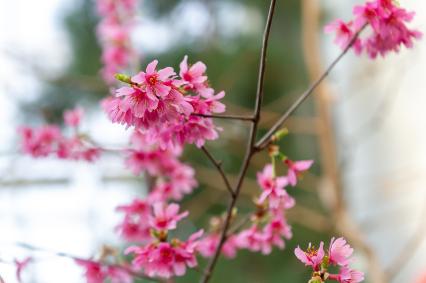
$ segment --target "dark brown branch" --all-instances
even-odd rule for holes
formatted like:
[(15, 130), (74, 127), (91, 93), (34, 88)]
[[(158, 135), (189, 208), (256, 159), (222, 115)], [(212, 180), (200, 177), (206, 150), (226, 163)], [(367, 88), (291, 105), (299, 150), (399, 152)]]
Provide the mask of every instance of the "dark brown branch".
[(230, 120), (249, 121), (253, 121), (254, 119), (255, 118), (251, 116), (233, 115), (222, 115), (204, 114), (194, 113), (193, 116), (203, 117), (206, 118), (223, 119)]
[(227, 209), (227, 214), (221, 233), (220, 240), (214, 255), (209, 262), (206, 268), (203, 276), (200, 281), (202, 283), (206, 283), (210, 280), (221, 252), (223, 246), (227, 238), (231, 222), (233, 211), (241, 191), (242, 185), (248, 169), (251, 160), (255, 152), (255, 142), (260, 115), (263, 96), (264, 79), (266, 67), (266, 57), (272, 21), (274, 14), (276, 4), (276, 0), (271, 0), (263, 38), (259, 70), (254, 116), (250, 130), (250, 134), (243, 163), (242, 164), (236, 187), (234, 191), (235, 193), (230, 202)]
[(324, 80), (327, 77), (337, 64), (346, 54), (352, 47), (356, 42), (360, 33), (364, 30), (367, 25), (364, 25), (354, 36), (347, 46), (325, 71), (290, 107), (278, 120), (272, 127), (260, 140), (256, 145), (256, 150), (259, 151), (267, 147), (272, 141), (272, 137), (276, 131), (280, 129), (287, 120), (298, 108), (316, 89)]
[(228, 178), (223, 170), (221, 161), (217, 161), (213, 156), (207, 149), (205, 146), (202, 146), (201, 148), (202, 150), (211, 162), (216, 168), (220, 174), (225, 184), (227, 189), (233, 198), (234, 196), (235, 198), (235, 194), (231, 185)]

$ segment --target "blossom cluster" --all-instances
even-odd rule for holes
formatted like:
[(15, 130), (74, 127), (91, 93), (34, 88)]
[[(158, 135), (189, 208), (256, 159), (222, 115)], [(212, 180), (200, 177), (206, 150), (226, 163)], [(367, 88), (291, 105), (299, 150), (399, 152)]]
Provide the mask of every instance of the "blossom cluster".
[(166, 201), (170, 199), (175, 200), (181, 200), (185, 194), (190, 194), (197, 185), (194, 169), (190, 166), (181, 162), (179, 159), (182, 153), (182, 148), (179, 147), (163, 149), (156, 145), (150, 143), (146, 135), (140, 131), (136, 130), (131, 137), (131, 147), (126, 152), (126, 165), (136, 176), (142, 172), (146, 172), (155, 182), (152, 188), (150, 188), (151, 192), (149, 198), (150, 201)]
[(66, 111), (64, 114), (64, 123), (73, 130), (74, 134), (70, 137), (66, 137), (58, 126), (54, 125), (45, 125), (38, 128), (33, 128), (25, 126), (19, 128), (18, 131), (21, 137), (22, 151), (36, 158), (54, 155), (59, 159), (78, 160), (85, 160), (91, 162), (97, 159), (100, 155), (100, 149), (85, 142), (78, 134), (77, 128), (80, 124), (83, 114), (82, 108), (75, 108), (77, 109)]
[[(260, 252), (263, 254), (270, 254), (274, 246), (283, 249), (285, 245), (284, 239), (290, 239), (292, 236), (291, 228), (287, 222), (285, 215), (287, 210), (291, 208), (295, 205), (295, 200), (289, 195), (285, 189), (286, 185), (296, 185), (298, 176), (304, 171), (309, 169), (313, 162), (309, 160), (295, 162), (285, 158), (284, 162), (288, 167), (287, 175), (276, 177), (274, 166), (271, 164), (266, 165), (264, 169), (257, 174), (257, 180), (262, 192), (255, 202), (256, 206), (256, 210), (250, 219), (251, 224), (249, 228), (242, 230), (235, 234), (229, 235), (224, 243), (221, 251), (224, 256), (228, 258), (233, 258), (236, 256), (238, 249), (246, 249), (255, 252)], [(214, 217), (211, 222), (211, 232), (201, 239), (198, 248), (201, 255), (205, 257), (209, 257), (213, 256), (220, 241), (220, 233), (223, 220)]]
[(133, 59), (136, 58), (136, 51), (132, 48), (130, 36), (134, 23), (133, 22), (135, 15), (137, 0), (122, 0), (118, 1), (114, 0), (97, 0), (97, 9), (101, 19), (97, 27), (97, 33), (102, 49), (102, 55), (101, 59), (103, 64), (102, 75), (104, 79), (107, 83), (111, 84), (115, 81), (114, 76), (118, 72), (122, 71), (128, 67)]
[(145, 72), (141, 72), (134, 76), (130, 77), (118, 74), (117, 78), (129, 85), (119, 88), (114, 97), (109, 97), (103, 101), (103, 106), (112, 122), (132, 127), (144, 133), (149, 143), (158, 145), (163, 149), (183, 146), (185, 144), (196, 144), (199, 148), (208, 140), (214, 140), (218, 138), (218, 132), (219, 128), (215, 126), (211, 118), (205, 117), (214, 113), (221, 113), (225, 111), (225, 105), (218, 101), (226, 95), (222, 92), (215, 95), (215, 91), (208, 84), (208, 79), (205, 74), (206, 66), (200, 61), (189, 67), (186, 55), (180, 66), (180, 72), (178, 77), (171, 66), (157, 71), (158, 60), (155, 60), (148, 65)]
[(84, 275), (88, 283), (104, 283), (108, 278), (110, 283), (130, 283), (134, 281), (129, 271), (126, 270), (121, 267), (112, 265), (103, 264), (97, 261), (78, 259), (74, 260), (79, 266), (83, 267), (85, 271)]
[(365, 3), (364, 5), (356, 6), (353, 11), (354, 19), (348, 22), (339, 19), (330, 24), (325, 27), (325, 31), (331, 33), (336, 33), (336, 38), (335, 43), (342, 48), (346, 48), (354, 39), (358, 32), (362, 30), (364, 26), (368, 26), (372, 29), (368, 36), (364, 38), (358, 37), (354, 42), (353, 46), (356, 53), (359, 54), (365, 51), (371, 58), (375, 58), (379, 55), (384, 56), (390, 52), (399, 52), (402, 45), (408, 48), (413, 47), (413, 40), (418, 39), (422, 36), (421, 32), (407, 27), (407, 23), (411, 22), (416, 12), (409, 12), (397, 4), (395, 0), (375, 0)]
[[(332, 280), (341, 283), (356, 283), (364, 281), (364, 274), (361, 272), (350, 268), (349, 266), (350, 260), (353, 250), (343, 237), (338, 239), (332, 238), (327, 253), (324, 249), (324, 242), (320, 243), (319, 248), (315, 248), (310, 243), (306, 252), (299, 247), (295, 248), (295, 254), (298, 259), (307, 266), (310, 266), (313, 270), (312, 279), (308, 282), (319, 283), (325, 282), (328, 280)], [(328, 273), (328, 268), (331, 266), (335, 266), (339, 268), (338, 274), (334, 274)]]
[(140, 227), (134, 226), (125, 226), (121, 225), (121, 230), (126, 231), (127, 235), (138, 241), (140, 245), (129, 247), (125, 253), (135, 255), (132, 264), (132, 268), (136, 270), (142, 270), (148, 277), (156, 277), (169, 278), (173, 276), (181, 276), (185, 274), (187, 267), (195, 267), (197, 264), (196, 254), (197, 250), (198, 240), (204, 232), (201, 230), (193, 234), (185, 241), (175, 238), (170, 238), (169, 231), (177, 229), (177, 223), (188, 215), (188, 212), (179, 213), (179, 205), (175, 204), (169, 204), (162, 202), (156, 202), (152, 204), (146, 201), (137, 199), (133, 201), (130, 205), (119, 207), (119, 211), (125, 212), (125, 218), (139, 218)]

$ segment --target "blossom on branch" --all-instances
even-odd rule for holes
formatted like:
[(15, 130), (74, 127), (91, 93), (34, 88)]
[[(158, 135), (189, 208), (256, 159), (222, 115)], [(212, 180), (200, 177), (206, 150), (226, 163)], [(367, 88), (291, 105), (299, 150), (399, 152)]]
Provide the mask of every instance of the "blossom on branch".
[[(345, 22), (339, 19), (326, 26), (324, 30), (328, 33), (336, 33), (335, 43), (344, 49), (353, 41), (353, 46), (357, 54), (359, 54), (364, 51), (373, 59), (380, 55), (383, 57), (390, 52), (399, 52), (402, 46), (409, 48), (413, 48), (413, 41), (422, 37), (422, 33), (416, 29), (411, 29), (406, 25), (415, 17), (415, 12), (409, 12), (397, 4), (395, 0), (375, 0), (355, 7), (353, 11), (354, 19), (348, 22)], [(365, 26), (369, 27), (369, 34), (365, 37), (360, 36), (354, 39)]]
[(145, 71), (130, 78), (120, 74), (116, 77), (129, 85), (116, 90), (116, 96), (105, 99), (102, 105), (112, 122), (122, 124), (143, 132), (151, 144), (157, 144), (163, 149), (175, 147), (182, 147), (185, 143), (196, 144), (199, 148), (208, 140), (217, 140), (220, 128), (216, 127), (211, 118), (204, 117), (216, 113), (221, 113), (225, 111), (225, 106), (219, 101), (225, 96), (223, 91), (214, 96), (214, 90), (208, 86), (203, 63), (198, 62), (192, 67), (187, 66), (186, 57), (181, 64), (181, 72), (182, 78), (177, 77), (173, 69), (169, 67), (157, 70), (158, 61), (155, 60), (148, 65)]
[[(353, 250), (349, 245), (344, 238), (337, 238), (339, 239), (332, 238), (329, 247), (327, 251), (324, 250), (324, 243), (321, 241), (319, 248), (316, 248), (309, 243), (308, 249), (304, 251), (298, 246), (295, 250), (295, 254), (298, 259), (307, 266), (309, 266), (313, 269), (312, 278), (312, 282), (325, 282), (328, 280), (332, 280), (341, 283), (358, 283), (364, 281), (364, 274), (361, 272), (350, 268), (349, 266), (350, 260)], [(329, 273), (329, 267), (331, 266), (339, 267), (339, 272), (336, 274)]]

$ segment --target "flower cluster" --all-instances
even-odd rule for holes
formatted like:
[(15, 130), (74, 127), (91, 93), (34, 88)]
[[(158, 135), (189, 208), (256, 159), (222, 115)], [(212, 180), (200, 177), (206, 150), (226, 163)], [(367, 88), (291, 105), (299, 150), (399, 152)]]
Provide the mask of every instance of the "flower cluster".
[(52, 155), (56, 155), (59, 159), (78, 160), (85, 160), (91, 162), (97, 159), (100, 154), (100, 149), (88, 144), (78, 135), (77, 130), (81, 120), (83, 113), (82, 109), (76, 107), (76, 109), (64, 112), (64, 120), (66, 125), (72, 128), (75, 134), (73, 136), (69, 137), (64, 136), (59, 127), (54, 125), (47, 125), (37, 128), (32, 128), (25, 126), (18, 129), (20, 135), (22, 140), (22, 151), (36, 158), (45, 157)]
[(101, 263), (96, 261), (79, 259), (75, 259), (75, 261), (79, 266), (83, 267), (85, 271), (84, 275), (87, 283), (104, 283), (108, 278), (110, 283), (129, 283), (133, 282), (132, 277), (129, 272), (121, 267), (112, 265), (105, 265)]
[(135, 131), (131, 138), (131, 146), (127, 152), (126, 165), (136, 175), (144, 171), (152, 178), (156, 178), (149, 197), (149, 201), (165, 201), (170, 199), (177, 200), (182, 199), (184, 195), (192, 192), (197, 185), (197, 182), (194, 177), (195, 173), (193, 168), (183, 163), (178, 159), (182, 153), (182, 149), (177, 147), (175, 148), (162, 149), (157, 145), (150, 143), (146, 135), (140, 131)]
[(134, 254), (135, 256), (132, 262), (132, 267), (136, 270), (142, 270), (148, 277), (156, 277), (169, 278), (173, 276), (181, 276), (185, 274), (187, 267), (194, 267), (197, 265), (196, 254), (196, 248), (198, 244), (198, 240), (203, 234), (202, 230), (190, 236), (185, 242), (175, 238), (169, 239), (169, 231), (176, 229), (179, 221), (188, 215), (188, 212), (179, 213), (179, 205), (175, 204), (168, 204), (160, 202), (155, 203), (151, 206), (144, 202), (138, 201), (134, 201), (131, 206), (122, 207), (121, 210), (125, 210), (128, 218), (131, 212), (146, 216), (140, 223), (145, 226), (150, 234), (144, 235), (144, 241), (141, 246), (131, 246), (126, 251), (127, 254)]
[(353, 11), (354, 19), (348, 22), (345, 22), (339, 19), (325, 27), (325, 32), (336, 33), (336, 38), (335, 43), (344, 49), (348, 46), (359, 31), (365, 26), (371, 27), (371, 33), (365, 38), (357, 38), (353, 45), (356, 52), (359, 55), (364, 49), (371, 58), (375, 58), (379, 55), (384, 56), (391, 51), (398, 52), (403, 44), (407, 48), (413, 47), (413, 40), (421, 37), (422, 33), (416, 30), (408, 28), (406, 24), (413, 19), (415, 12), (409, 12), (403, 8), (399, 7), (395, 0), (375, 0), (366, 3), (360, 6), (356, 6)]
[[(304, 171), (310, 168), (313, 162), (309, 160), (303, 161), (294, 161), (284, 158), (284, 162), (288, 167), (288, 171), (287, 176), (283, 176), (275, 177), (274, 166), (271, 164), (266, 165), (262, 172), (257, 173), (257, 180), (262, 192), (256, 202), (256, 211), (250, 218), (251, 223), (250, 227), (239, 232), (228, 236), (225, 241), (221, 251), (224, 256), (228, 258), (235, 258), (238, 249), (246, 249), (255, 252), (260, 252), (264, 254), (270, 254), (274, 246), (283, 249), (285, 245), (284, 239), (290, 239), (292, 235), (291, 227), (287, 222), (285, 215), (287, 210), (291, 208), (295, 205), (295, 200), (286, 192), (285, 187), (291, 184), (294, 185), (297, 183), (297, 177)], [(223, 220), (219, 218), (213, 218), (211, 222), (211, 232), (202, 239), (198, 245), (198, 249), (201, 255), (205, 257), (209, 257), (213, 256), (220, 241), (220, 232), (223, 224)]]
[(221, 113), (225, 111), (225, 107), (219, 100), (224, 97), (224, 91), (217, 94), (208, 85), (205, 73), (206, 67), (203, 63), (199, 62), (189, 67), (187, 63), (187, 57), (185, 57), (180, 66), (180, 73), (178, 77), (171, 66), (157, 71), (158, 60), (151, 62), (147, 67), (145, 72), (141, 72), (133, 77), (129, 77), (122, 75), (117, 75), (118, 79), (128, 84), (128, 86), (119, 88), (114, 96), (103, 101), (103, 107), (108, 114), (112, 122), (134, 127), (144, 133), (151, 144), (157, 144), (163, 149), (180, 147), (186, 143), (195, 144), (200, 148), (208, 140), (214, 140), (218, 138), (218, 129), (213, 123), (212, 119), (204, 116), (216, 113)]
[[(327, 253), (324, 250), (324, 243), (320, 242), (319, 249), (309, 244), (308, 250), (304, 251), (298, 247), (295, 250), (295, 254), (298, 259), (307, 266), (310, 266), (313, 270), (312, 278), (309, 282), (321, 283), (330, 280), (336, 281), (340, 283), (356, 283), (364, 281), (364, 273), (351, 269), (349, 266), (350, 260), (353, 250), (343, 237), (338, 239), (332, 238)], [(335, 266), (339, 267), (339, 274), (334, 274), (328, 273), (328, 268), (331, 266)]]
[(132, 59), (136, 57), (136, 53), (133, 49), (130, 42), (130, 34), (132, 29), (137, 0), (122, 0), (118, 1), (114, 0), (97, 0), (97, 9), (99, 14), (102, 18), (97, 28), (97, 32), (102, 48), (102, 55), (101, 59), (103, 64), (102, 75), (105, 81), (111, 84), (114, 82), (114, 75), (118, 72), (123, 70), (129, 66)]

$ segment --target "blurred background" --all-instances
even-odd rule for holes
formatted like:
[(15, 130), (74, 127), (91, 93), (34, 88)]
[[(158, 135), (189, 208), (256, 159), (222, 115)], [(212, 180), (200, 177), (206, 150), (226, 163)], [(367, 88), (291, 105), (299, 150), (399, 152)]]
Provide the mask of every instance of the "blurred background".
[[(424, 75), (426, 71), (426, 45), (424, 41), (417, 42), (414, 49), (374, 61), (348, 54), (329, 78), (286, 124), (292, 134), (281, 143), (286, 154), (294, 159), (315, 159), (315, 166), (291, 193), (298, 202), (288, 215), (294, 235), (284, 250), (275, 250), (270, 257), (240, 251), (237, 261), (221, 260), (211, 282), (306, 282), (310, 272), (294, 257), (293, 248), (344, 235), (356, 249), (356, 267), (368, 273), (366, 282), (414, 282), (426, 269), (426, 222), (426, 128)], [(109, 122), (99, 106), (99, 101), (111, 92), (99, 76), (100, 49), (94, 32), (98, 19), (93, 0), (0, 0), (0, 176), (0, 259), (6, 261), (33, 255), (37, 260), (24, 273), (24, 282), (41, 283), (83, 283), (82, 272), (71, 260), (56, 257), (48, 253), (32, 253), (16, 246), (15, 242), (23, 242), (54, 251), (66, 252), (81, 257), (89, 257), (97, 253), (104, 244), (126, 247), (113, 230), (121, 218), (114, 211), (116, 207), (146, 193), (144, 176), (134, 176), (126, 169), (120, 156), (109, 153), (93, 164), (43, 159), (35, 160), (19, 153), (17, 126), (25, 124), (36, 126), (46, 123), (60, 123), (63, 110), (79, 105), (85, 108), (87, 115), (82, 127), (97, 141), (107, 146), (119, 146), (127, 143), (130, 132)], [(191, 61), (201, 60), (207, 64), (209, 79), (215, 89), (226, 91), (225, 101), (228, 114), (251, 114), (255, 93), (261, 40), (268, 4), (266, 0), (142, 0), (132, 41), (142, 56), (141, 66), (158, 57), (161, 66), (177, 66), (185, 54), (189, 55)], [(332, 37), (323, 35), (322, 26), (333, 18), (349, 19), (354, 4), (363, 1), (309, 0), (278, 1), (270, 42), (261, 128), (264, 132), (307, 87), (339, 53)], [(208, 161), (195, 147), (188, 146), (183, 158), (194, 165), (200, 186), (193, 195), (183, 200), (183, 206), (191, 211), (190, 219), (184, 222), (182, 229), (191, 230), (206, 226), (208, 217), (223, 212), (228, 195)], [(217, 121), (224, 129), (219, 140), (207, 144), (217, 158), (223, 160), (226, 171), (235, 179), (242, 158), (247, 128), (246, 123)], [(268, 162), (267, 154), (260, 154), (254, 160), (238, 206), (242, 212), (250, 210), (252, 196), (258, 191), (254, 174)], [(403, 0), (401, 5), (418, 13), (413, 26), (423, 31), (426, 23), (426, 2), (419, 0)], [(9, 283), (14, 281), (14, 266), (0, 262), (0, 275)], [(198, 273), (193, 271), (176, 282), (197, 282)]]

